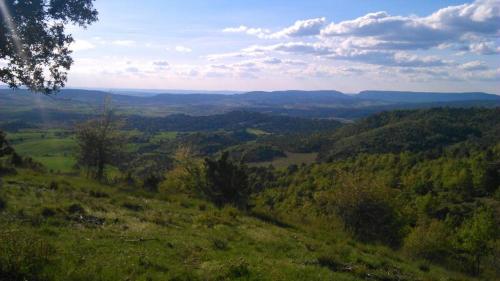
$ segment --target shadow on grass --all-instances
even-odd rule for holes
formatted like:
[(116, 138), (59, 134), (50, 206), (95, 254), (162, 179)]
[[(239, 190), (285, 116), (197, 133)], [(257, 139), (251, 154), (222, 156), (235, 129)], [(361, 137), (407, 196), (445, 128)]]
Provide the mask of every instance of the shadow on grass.
[(292, 225), (282, 221), (268, 214), (263, 213), (254, 211), (250, 211), (249, 215), (262, 221), (266, 223), (272, 224), (283, 228), (295, 229), (296, 228)]

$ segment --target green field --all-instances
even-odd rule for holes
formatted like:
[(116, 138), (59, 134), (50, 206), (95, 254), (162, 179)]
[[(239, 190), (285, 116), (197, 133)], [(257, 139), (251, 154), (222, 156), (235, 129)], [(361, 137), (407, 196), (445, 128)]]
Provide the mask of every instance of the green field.
[(44, 132), (35, 130), (25, 130), (18, 132), (8, 134), (8, 140), (21, 156), (30, 157), (44, 165), (47, 169), (62, 172), (71, 172), (76, 162), (76, 160), (74, 156), (77, 150), (77, 146), (73, 137), (67, 134), (67, 132), (60, 130), (49, 130)]
[(271, 134), (263, 130), (254, 128), (247, 128), (246, 131), (251, 134), (258, 136), (268, 135)]
[(168, 140), (175, 139), (177, 135), (177, 132), (167, 131), (169, 132), (160, 132), (154, 135), (150, 140), (151, 143), (153, 143), (157, 144), (162, 142), (163, 141)]

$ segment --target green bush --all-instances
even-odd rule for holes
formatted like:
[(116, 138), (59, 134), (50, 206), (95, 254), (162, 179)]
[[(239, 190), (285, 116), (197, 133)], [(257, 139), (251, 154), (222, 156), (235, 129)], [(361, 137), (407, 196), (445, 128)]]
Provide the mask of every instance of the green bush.
[(51, 181), (49, 184), (48, 188), (51, 190), (58, 190), (59, 186), (57, 182), (55, 181)]
[(443, 263), (450, 255), (452, 251), (451, 238), (450, 240), (451, 233), (450, 229), (442, 222), (434, 220), (429, 223), (416, 226), (404, 240), (404, 251), (413, 258), (421, 259), (425, 259), (429, 261)]
[(472, 217), (464, 222), (457, 233), (457, 247), (462, 261), (466, 266), (468, 272), (474, 275), (480, 275), (482, 263), (485, 258), (494, 252), (495, 242), (499, 237), (498, 228), (498, 221), (495, 217), (495, 212), (489, 208), (481, 207), (475, 211)]
[(366, 187), (360, 185), (341, 186), (335, 193), (334, 200), (335, 211), (342, 220), (347, 230), (352, 232), (356, 239), (365, 242), (379, 242), (396, 247), (400, 242), (402, 234), (402, 229), (401, 220), (391, 199), (391, 192), (388, 188)]
[(23, 160), (21, 156), (14, 152), (15, 153), (12, 153), (10, 162), (13, 166), (17, 167), (21, 167), (24, 163), (23, 164)]
[(165, 176), (165, 180), (159, 185), (159, 191), (164, 194), (176, 194), (180, 192), (182, 193), (197, 194), (202, 186), (205, 186), (205, 168), (202, 161), (194, 157), (190, 149), (181, 147), (176, 152), (174, 157), (175, 161), (175, 167), (167, 172)]
[(52, 208), (44, 207), (41, 212), (41, 215), (45, 218), (52, 217), (56, 215), (55, 209), (54, 211)]
[(143, 184), (143, 188), (148, 191), (154, 192), (158, 191), (158, 187), (161, 182), (163, 179), (163, 178), (157, 175), (151, 174), (144, 179)]
[(340, 271), (344, 269), (346, 265), (342, 262), (341, 262), (337, 256), (329, 255), (322, 255), (317, 258), (317, 262), (320, 266), (325, 267), (333, 271)]

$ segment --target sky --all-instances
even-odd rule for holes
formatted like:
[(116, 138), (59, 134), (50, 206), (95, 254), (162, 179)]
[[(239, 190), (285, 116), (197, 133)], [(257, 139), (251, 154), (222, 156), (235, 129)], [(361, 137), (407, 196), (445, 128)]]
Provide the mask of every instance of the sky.
[(226, 90), (242, 91), (299, 89), (306, 90), (331, 89), (352, 93), (370, 89), (386, 90), (437, 91), (455, 92), (480, 91), (500, 94), (500, 0), (457, 1), (357, 0), (264, 0), (246, 1), (224, 0), (97, 0), (95, 4), (99, 14), (99, 21), (85, 29), (74, 27), (68, 29), (75, 39), (72, 48), (75, 61), (69, 75), (68, 86), (91, 88)]

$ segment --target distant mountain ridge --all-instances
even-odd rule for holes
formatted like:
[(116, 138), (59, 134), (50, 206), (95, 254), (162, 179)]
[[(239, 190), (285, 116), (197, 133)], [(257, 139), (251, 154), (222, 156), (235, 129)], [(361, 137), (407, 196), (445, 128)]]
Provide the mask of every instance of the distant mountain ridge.
[(500, 96), (481, 92), (453, 93), (396, 91), (363, 91), (358, 94), (347, 94), (333, 90), (306, 91), (294, 90), (265, 92), (258, 91), (229, 95), (225, 94), (197, 93), (182, 94), (176, 93), (163, 93), (143, 95), (128, 95), (124, 93), (112, 93), (95, 90), (65, 89), (53, 96), (34, 95), (25, 90), (16, 90), (0, 89), (0, 110), (11, 110), (22, 108), (41, 108), (71, 111), (75, 110), (84, 111), (101, 105), (108, 95), (117, 109), (129, 113), (159, 116), (177, 113), (183, 113), (193, 115), (209, 115), (226, 112), (233, 110), (247, 110), (291, 116), (319, 118), (341, 118), (354, 119), (385, 110), (426, 108), (447, 106), (452, 107), (495, 107), (500, 106)]
[(82, 94), (89, 95), (100, 98), (107, 95), (111, 95), (119, 100), (133, 99), (137, 101), (142, 100), (173, 102), (215, 102), (219, 101), (248, 102), (255, 102), (267, 104), (283, 103), (312, 102), (326, 103), (324, 102), (355, 101), (365, 100), (403, 103), (426, 102), (439, 102), (477, 100), (500, 100), (500, 96), (498, 95), (481, 92), (424, 92), (402, 91), (390, 91), (370, 90), (362, 91), (357, 94), (347, 94), (334, 90), (325, 90), (313, 91), (297, 90), (275, 91), (254, 91), (237, 94), (191, 93), (158, 93), (154, 95), (141, 96), (137, 95), (128, 95), (125, 93), (110, 93), (103, 91), (98, 91), (71, 89), (62, 91), (59, 96), (81, 99)]
[(438, 92), (422, 92), (400, 91), (382, 91), (371, 90), (360, 92), (357, 96), (361, 98), (378, 100), (382, 101), (404, 103), (417, 103), (440, 102), (464, 101), (475, 100), (500, 100), (500, 96), (481, 92), (446, 93)]

